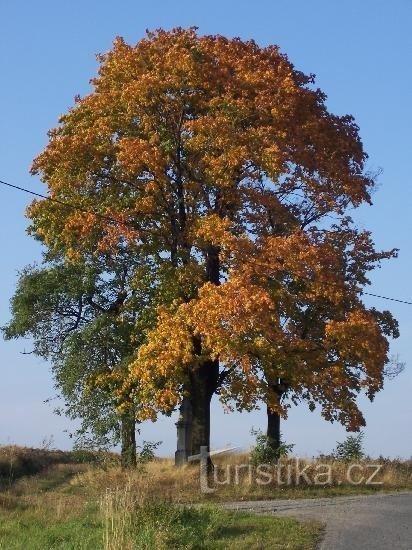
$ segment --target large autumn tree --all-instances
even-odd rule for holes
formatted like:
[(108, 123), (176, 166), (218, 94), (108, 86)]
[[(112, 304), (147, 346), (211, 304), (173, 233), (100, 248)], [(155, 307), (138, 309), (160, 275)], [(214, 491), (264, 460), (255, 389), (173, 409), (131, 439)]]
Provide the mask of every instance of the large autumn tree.
[(375, 180), (365, 172), (366, 155), (352, 116), (335, 116), (327, 110), (324, 94), (314, 86), (314, 78), (297, 71), (276, 46), (260, 47), (254, 42), (215, 36), (199, 36), (195, 29), (151, 32), (133, 47), (118, 38), (109, 52), (99, 57), (100, 69), (90, 94), (79, 99), (49, 135), (48, 147), (35, 159), (32, 170), (47, 184), (51, 199), (76, 205), (77, 209), (64, 209), (57, 201), (37, 201), (28, 209), (32, 232), (51, 249), (61, 249), (73, 263), (92, 252), (112, 251), (121, 245), (156, 266), (155, 272), (162, 273), (165, 296), (129, 370), (122, 392), (127, 395), (139, 384), (140, 418), (153, 418), (180, 405), (183, 412), (180, 459), (210, 444), (210, 401), (216, 391), (225, 403), (249, 410), (265, 399), (269, 411), (285, 414), (279, 395), (280, 388), (294, 402), (304, 399), (321, 405), (325, 418), (338, 419), (354, 430), (364, 421), (356, 403), (356, 395), (364, 389), (371, 398), (382, 386), (383, 369), (388, 360), (388, 335), (396, 335), (396, 326), (389, 313), (366, 309), (361, 299), (362, 288), (367, 282), (367, 272), (393, 253), (376, 253), (369, 234), (355, 230), (346, 210), (369, 202)]

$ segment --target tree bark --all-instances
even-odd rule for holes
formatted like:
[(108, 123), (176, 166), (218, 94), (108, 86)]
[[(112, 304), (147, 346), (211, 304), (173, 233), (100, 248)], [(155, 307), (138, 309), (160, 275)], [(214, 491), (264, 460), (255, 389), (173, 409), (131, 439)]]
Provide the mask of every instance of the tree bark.
[(136, 442), (136, 421), (133, 413), (129, 413), (122, 416), (121, 421), (121, 465), (123, 469), (135, 468), (137, 463), (136, 455), (137, 451)]
[(273, 445), (277, 448), (279, 447), (281, 439), (280, 426), (280, 416), (278, 412), (274, 411), (267, 406), (267, 433), (266, 431), (267, 436)]
[(191, 455), (198, 455), (202, 446), (210, 450), (210, 412), (211, 400), (216, 389), (219, 371), (219, 365), (218, 361), (206, 361), (190, 374), (190, 398), (192, 417)]
[[(210, 418), (211, 400), (216, 390), (219, 373), (219, 361), (205, 361), (205, 362), (193, 371), (190, 375), (190, 384), (191, 422), (191, 442), (190, 455), (200, 455), (202, 447), (206, 447), (208, 453), (210, 450)], [(211, 459), (209, 455), (207, 462), (207, 470), (210, 474), (214, 467)]]
[[(276, 410), (272, 410), (268, 405), (267, 407), (267, 429), (266, 434), (272, 444), (273, 444), (274, 448), (279, 448), (281, 441), (281, 435), (280, 426), (281, 416)], [(284, 379), (278, 378), (273, 381), (269, 384), (268, 382), (269, 390), (279, 404), (287, 389), (287, 385)]]
[[(197, 366), (189, 373), (190, 384), (190, 397), (192, 417), (192, 429), (191, 454), (196, 455), (200, 454), (200, 447), (206, 447), (210, 451), (210, 414), (211, 400), (218, 386), (219, 374), (219, 360), (207, 360)], [(206, 281), (218, 285), (220, 284), (220, 272), (219, 249), (211, 245), (206, 251)], [(195, 338), (194, 345), (196, 355), (201, 356), (202, 352), (202, 343), (200, 338)], [(210, 465), (212, 468), (212, 463), (209, 458)]]

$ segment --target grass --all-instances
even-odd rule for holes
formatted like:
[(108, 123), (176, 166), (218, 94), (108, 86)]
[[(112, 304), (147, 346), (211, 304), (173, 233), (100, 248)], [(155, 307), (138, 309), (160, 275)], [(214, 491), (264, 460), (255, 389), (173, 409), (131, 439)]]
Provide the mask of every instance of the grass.
[(27, 448), (14, 445), (8, 446), (0, 446), (0, 490), (9, 487), (22, 477), (37, 474), (49, 468), (54, 465), (79, 464), (96, 464), (105, 462), (107, 464), (116, 460), (115, 454), (107, 453), (97, 453), (85, 450), (67, 452), (56, 450)]
[[(412, 461), (380, 460), (381, 469), (373, 481), (379, 481), (380, 485), (368, 485), (364, 483), (355, 486), (347, 481), (347, 472), (350, 464), (337, 461), (300, 460), (298, 465), (294, 459), (281, 460), (280, 466), (285, 473), (282, 480), (284, 485), (278, 483), (275, 475), (269, 484), (264, 485), (257, 483), (256, 470), (251, 470), (251, 479), (247, 467), (238, 470), (239, 474), (236, 479), (236, 465), (244, 464), (248, 466), (248, 456), (235, 455), (215, 462), (216, 476), (222, 483), (227, 477), (227, 467), (230, 466), (231, 483), (216, 485), (213, 480), (208, 484), (216, 489), (214, 493), (204, 494), (200, 493), (199, 469), (197, 465), (192, 465), (176, 470), (171, 460), (165, 459), (155, 461), (147, 465), (144, 472), (123, 472), (119, 468), (97, 469), (89, 469), (72, 479), (72, 486), (76, 485), (98, 493), (107, 488), (130, 486), (135, 493), (144, 494), (153, 498), (158, 494), (171, 501), (190, 504), (198, 501), (202, 503), (253, 500), (311, 498), (339, 496), (362, 494), (374, 494), (378, 492), (390, 492), (402, 490), (412, 490)], [(302, 477), (300, 483), (296, 483), (297, 471), (305, 468), (310, 480), (314, 480), (320, 464), (330, 467), (331, 475), (330, 483), (323, 485), (307, 484)], [(379, 461), (365, 460), (361, 464), (364, 470), (365, 481), (373, 471), (373, 465)], [(285, 483), (289, 474), (291, 483)], [(358, 470), (354, 470), (354, 479), (358, 474)]]
[(1, 523), (0, 530), (0, 548), (5, 550), (36, 549), (63, 549), (67, 550), (88, 549), (97, 549), (102, 546), (101, 523), (97, 521), (94, 515), (82, 514), (81, 517), (57, 520), (44, 517), (35, 510), (30, 512), (22, 511), (7, 514), (7, 518), (0, 512)]
[(113, 550), (131, 548), (203, 548), (207, 549), (254, 548), (273, 548), (308, 549), (313, 548), (318, 539), (320, 526), (315, 523), (302, 523), (289, 519), (226, 511), (217, 506), (195, 507), (175, 506), (168, 502), (142, 502), (140, 498), (133, 497), (130, 489), (120, 490), (106, 494), (103, 507), (105, 520), (104, 547)]
[[(199, 468), (195, 465), (179, 469), (174, 468), (171, 460), (159, 459), (135, 471), (124, 472), (119, 468), (116, 456), (81, 453), (64, 453), (8, 447), (0, 450), (0, 549), (66, 549), (121, 550), (151, 548), (185, 548), (189, 549), (250, 548), (314, 549), (322, 527), (315, 523), (301, 523), (291, 519), (242, 513), (225, 510), (218, 504), (223, 501), (330, 496), (382, 491), (412, 489), (411, 473), (412, 465), (410, 461), (381, 460), (382, 468), (379, 477), (383, 485), (369, 487), (364, 485), (353, 486), (344, 481), (347, 464), (331, 461), (333, 476), (329, 485), (318, 487), (303, 483), (281, 486), (274, 481), (268, 485), (250, 484), (247, 471), (242, 471), (237, 483), (219, 486), (214, 494), (201, 494), (199, 488)], [(216, 463), (216, 468), (221, 480), (229, 461), (232, 465), (247, 462), (247, 456), (236, 455)], [(315, 471), (318, 461), (301, 462), (301, 467), (307, 465), (311, 474)], [(284, 460), (283, 467), (290, 466), (293, 480), (296, 466), (293, 460)], [(371, 463), (363, 461), (365, 468)]]
[[(294, 520), (226, 511), (216, 505), (196, 507), (190, 506), (177, 506), (170, 500), (153, 498), (147, 493), (135, 492), (129, 484), (101, 492), (78, 481), (87, 472), (86, 480), (90, 478), (90, 470), (80, 473), (69, 464), (51, 467), (39, 474), (18, 480), (12, 487), (0, 494), (0, 549), (9, 550), (31, 549), (88, 550), (168, 549), (172, 548), (207, 549), (255, 548), (314, 549), (321, 527), (315, 523), (301, 523)], [(70, 479), (77, 479), (75, 484), (70, 484)]]
[(70, 550), (74, 549), (107, 550), (188, 548), (193, 549), (268, 548), (309, 549), (313, 548), (319, 536), (319, 527), (313, 523), (299, 523), (294, 520), (223, 511), (219, 509), (200, 509), (186, 508), (178, 509), (170, 505), (163, 504), (134, 510), (133, 520), (129, 522), (123, 517), (111, 517), (104, 521), (98, 511), (86, 510), (81, 516), (56, 519), (41, 517), (35, 511), (10, 514), (5, 519), (1, 513), (0, 540), (0, 548), (9, 550), (16, 549), (49, 549)]

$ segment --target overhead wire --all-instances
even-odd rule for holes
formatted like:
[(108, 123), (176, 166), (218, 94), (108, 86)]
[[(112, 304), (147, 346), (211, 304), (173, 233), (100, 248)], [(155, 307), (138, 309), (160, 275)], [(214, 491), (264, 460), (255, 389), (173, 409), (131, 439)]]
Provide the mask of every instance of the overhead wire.
[[(78, 205), (59, 200), (54, 198), (11, 183), (0, 179), (0, 184), (8, 187), (31, 195), (60, 205), (61, 206), (85, 213), (91, 214), (99, 218), (116, 224), (130, 226), (136, 229), (132, 224), (101, 214), (93, 210), (89, 210)], [(362, 291), (362, 294), (381, 299), (401, 303), (407, 305), (412, 305), (412, 301), (409, 301), (397, 298), (386, 296), (365, 291)]]

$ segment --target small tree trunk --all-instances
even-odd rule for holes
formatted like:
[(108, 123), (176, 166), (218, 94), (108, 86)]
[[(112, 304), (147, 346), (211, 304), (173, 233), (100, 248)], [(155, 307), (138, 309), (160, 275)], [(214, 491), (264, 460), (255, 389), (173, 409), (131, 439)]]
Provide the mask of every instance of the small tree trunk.
[[(281, 441), (281, 437), (280, 426), (281, 416), (276, 410), (272, 410), (268, 405), (267, 407), (267, 431), (266, 433), (270, 443), (273, 447), (275, 449), (279, 448)], [(287, 390), (287, 385), (285, 380), (279, 378), (275, 380), (277, 381), (272, 381), (272, 383), (268, 383), (269, 389), (272, 395), (279, 404), (282, 398)]]
[(121, 465), (123, 469), (135, 468), (137, 463), (136, 454), (137, 450), (136, 445), (136, 421), (133, 413), (129, 413), (122, 416), (121, 421)]
[(279, 447), (281, 439), (280, 428), (280, 416), (278, 412), (274, 411), (267, 406), (267, 436), (268, 438), (275, 448)]

